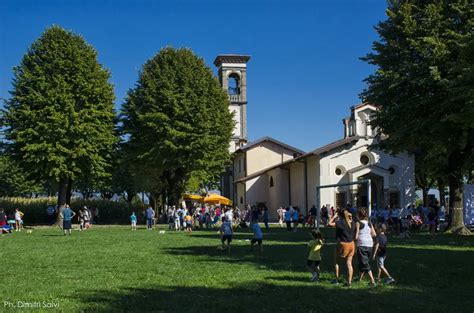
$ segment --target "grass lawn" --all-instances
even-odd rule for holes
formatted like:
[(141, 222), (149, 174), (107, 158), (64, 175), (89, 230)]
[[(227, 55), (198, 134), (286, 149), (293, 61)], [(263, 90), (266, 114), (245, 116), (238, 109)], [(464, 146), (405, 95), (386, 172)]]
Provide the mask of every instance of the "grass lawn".
[(263, 254), (249, 251), (250, 233), (243, 230), (235, 232), (231, 254), (217, 250), (219, 239), (215, 231), (196, 231), (192, 233), (147, 231), (143, 228), (132, 233), (126, 226), (100, 226), (82, 233), (73, 230), (73, 236), (63, 236), (58, 228), (37, 228), (30, 234), (24, 232), (1, 236), (2, 275), (0, 312), (52, 311), (48, 308), (31, 309), (8, 307), (7, 302), (14, 304), (41, 302), (37, 306), (52, 304), (60, 306), (56, 310), (63, 312), (109, 312), (113, 311), (136, 312), (323, 312), (474, 312), (474, 236), (465, 237), (419, 234), (405, 240), (390, 238), (386, 266), (397, 281), (395, 285), (370, 288), (365, 283), (354, 283), (351, 289), (329, 284), (333, 276), (334, 230), (323, 230), (328, 244), (323, 248), (322, 281), (318, 283), (309, 282), (310, 275), (304, 268), (307, 255), (306, 243), (309, 239), (308, 229), (301, 229), (295, 234), (275, 227), (265, 234)]

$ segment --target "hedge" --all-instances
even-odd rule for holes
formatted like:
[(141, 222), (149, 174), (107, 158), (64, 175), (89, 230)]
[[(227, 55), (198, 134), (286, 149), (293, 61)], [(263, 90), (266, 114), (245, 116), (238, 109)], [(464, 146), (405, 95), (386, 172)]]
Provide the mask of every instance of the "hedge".
[[(96, 199), (89, 200), (76, 198), (71, 200), (71, 208), (77, 213), (81, 207), (86, 206), (90, 209), (95, 208), (99, 209), (99, 218), (95, 221), (101, 224), (128, 224), (131, 212), (135, 211), (138, 218), (141, 218), (141, 212), (146, 208), (144, 204), (140, 203), (134, 203), (130, 206), (127, 202), (121, 201), (115, 201)], [(51, 218), (47, 213), (47, 207), (51, 205), (55, 206), (57, 202), (57, 198), (19, 198), (21, 197), (9, 198), (5, 197), (0, 199), (0, 208), (5, 210), (6, 215), (14, 214), (15, 208), (18, 208), (25, 214), (23, 219), (26, 225), (43, 224), (50, 224)]]

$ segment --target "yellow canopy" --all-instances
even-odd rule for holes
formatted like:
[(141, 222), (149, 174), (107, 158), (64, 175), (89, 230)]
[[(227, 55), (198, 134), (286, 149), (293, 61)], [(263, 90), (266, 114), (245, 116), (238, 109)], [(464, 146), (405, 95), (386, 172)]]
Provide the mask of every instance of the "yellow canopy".
[(232, 205), (232, 201), (229, 199), (220, 195), (216, 194), (209, 194), (204, 200), (205, 203), (214, 204), (219, 204), (228, 205), (228, 206)]
[(183, 195), (183, 199), (186, 200), (192, 200), (201, 202), (205, 199), (201, 196), (197, 195), (184, 194), (186, 195)]

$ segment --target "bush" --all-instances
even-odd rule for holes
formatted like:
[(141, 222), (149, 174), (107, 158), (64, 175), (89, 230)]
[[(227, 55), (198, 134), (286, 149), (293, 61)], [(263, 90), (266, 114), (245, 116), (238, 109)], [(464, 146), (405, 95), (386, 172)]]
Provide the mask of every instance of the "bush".
[[(98, 209), (99, 216), (96, 222), (103, 224), (128, 224), (131, 212), (135, 211), (137, 216), (141, 218), (141, 211), (146, 208), (144, 204), (140, 203), (134, 203), (130, 206), (127, 202), (121, 201), (115, 201), (95, 199), (91, 200), (79, 199), (72, 199), (71, 207), (73, 211), (77, 213), (81, 207), (86, 206), (90, 209)], [(49, 224), (50, 218), (47, 213), (47, 207), (51, 205), (55, 206), (57, 202), (57, 198), (20, 198), (22, 197), (8, 198), (0, 198), (0, 208), (4, 209), (8, 215), (14, 213), (15, 208), (18, 208), (25, 214), (24, 219), (25, 224)]]

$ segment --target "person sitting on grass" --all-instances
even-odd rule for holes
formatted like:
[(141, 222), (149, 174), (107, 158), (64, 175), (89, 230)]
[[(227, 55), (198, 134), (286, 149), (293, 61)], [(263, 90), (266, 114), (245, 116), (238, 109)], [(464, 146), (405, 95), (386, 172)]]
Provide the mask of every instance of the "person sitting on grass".
[(311, 281), (314, 282), (319, 281), (320, 271), (319, 265), (321, 261), (320, 251), (324, 243), (323, 235), (319, 230), (313, 229), (311, 232), (312, 240), (308, 242), (309, 255), (307, 261), (307, 268), (312, 274)]
[(135, 212), (132, 212), (132, 215), (130, 217), (131, 225), (131, 229), (132, 231), (136, 231), (137, 228), (136, 224), (137, 226), (137, 215), (136, 217)]
[(222, 224), (220, 228), (221, 239), (222, 247), (222, 251), (227, 250), (227, 252), (230, 252), (230, 245), (232, 241), (232, 238), (233, 232), (231, 223), (228, 221), (226, 221), (225, 217), (222, 217)]
[(390, 275), (384, 264), (386, 259), (387, 243), (387, 238), (385, 234), (386, 230), (386, 225), (382, 224), (378, 226), (376, 239), (376, 243), (374, 247), (373, 252), (372, 259), (377, 261), (377, 266), (378, 270), (377, 277), (377, 281), (380, 282), (382, 271), (387, 277), (385, 284), (391, 284), (396, 281)]
[(356, 222), (355, 235), (355, 239), (357, 242), (357, 251), (358, 261), (360, 276), (359, 281), (362, 281), (365, 273), (367, 273), (370, 279), (369, 287), (370, 285), (372, 287), (376, 285), (370, 266), (370, 258), (372, 253), (373, 243), (373, 239), (376, 235), (375, 231), (372, 225), (368, 220), (368, 209), (364, 207), (358, 210), (358, 222)]
[(64, 234), (65, 236), (68, 232), (70, 236), (71, 235), (72, 225), (72, 220), (73, 218), (76, 214), (70, 209), (69, 205), (66, 204), (64, 208), (60, 213), (60, 215), (63, 221), (63, 228)]
[(251, 226), (253, 233), (253, 237), (251, 241), (251, 248), (253, 251), (253, 247), (257, 242), (260, 248), (260, 252), (263, 252), (263, 247), (262, 243), (263, 239), (263, 233), (258, 223), (253, 223)]

